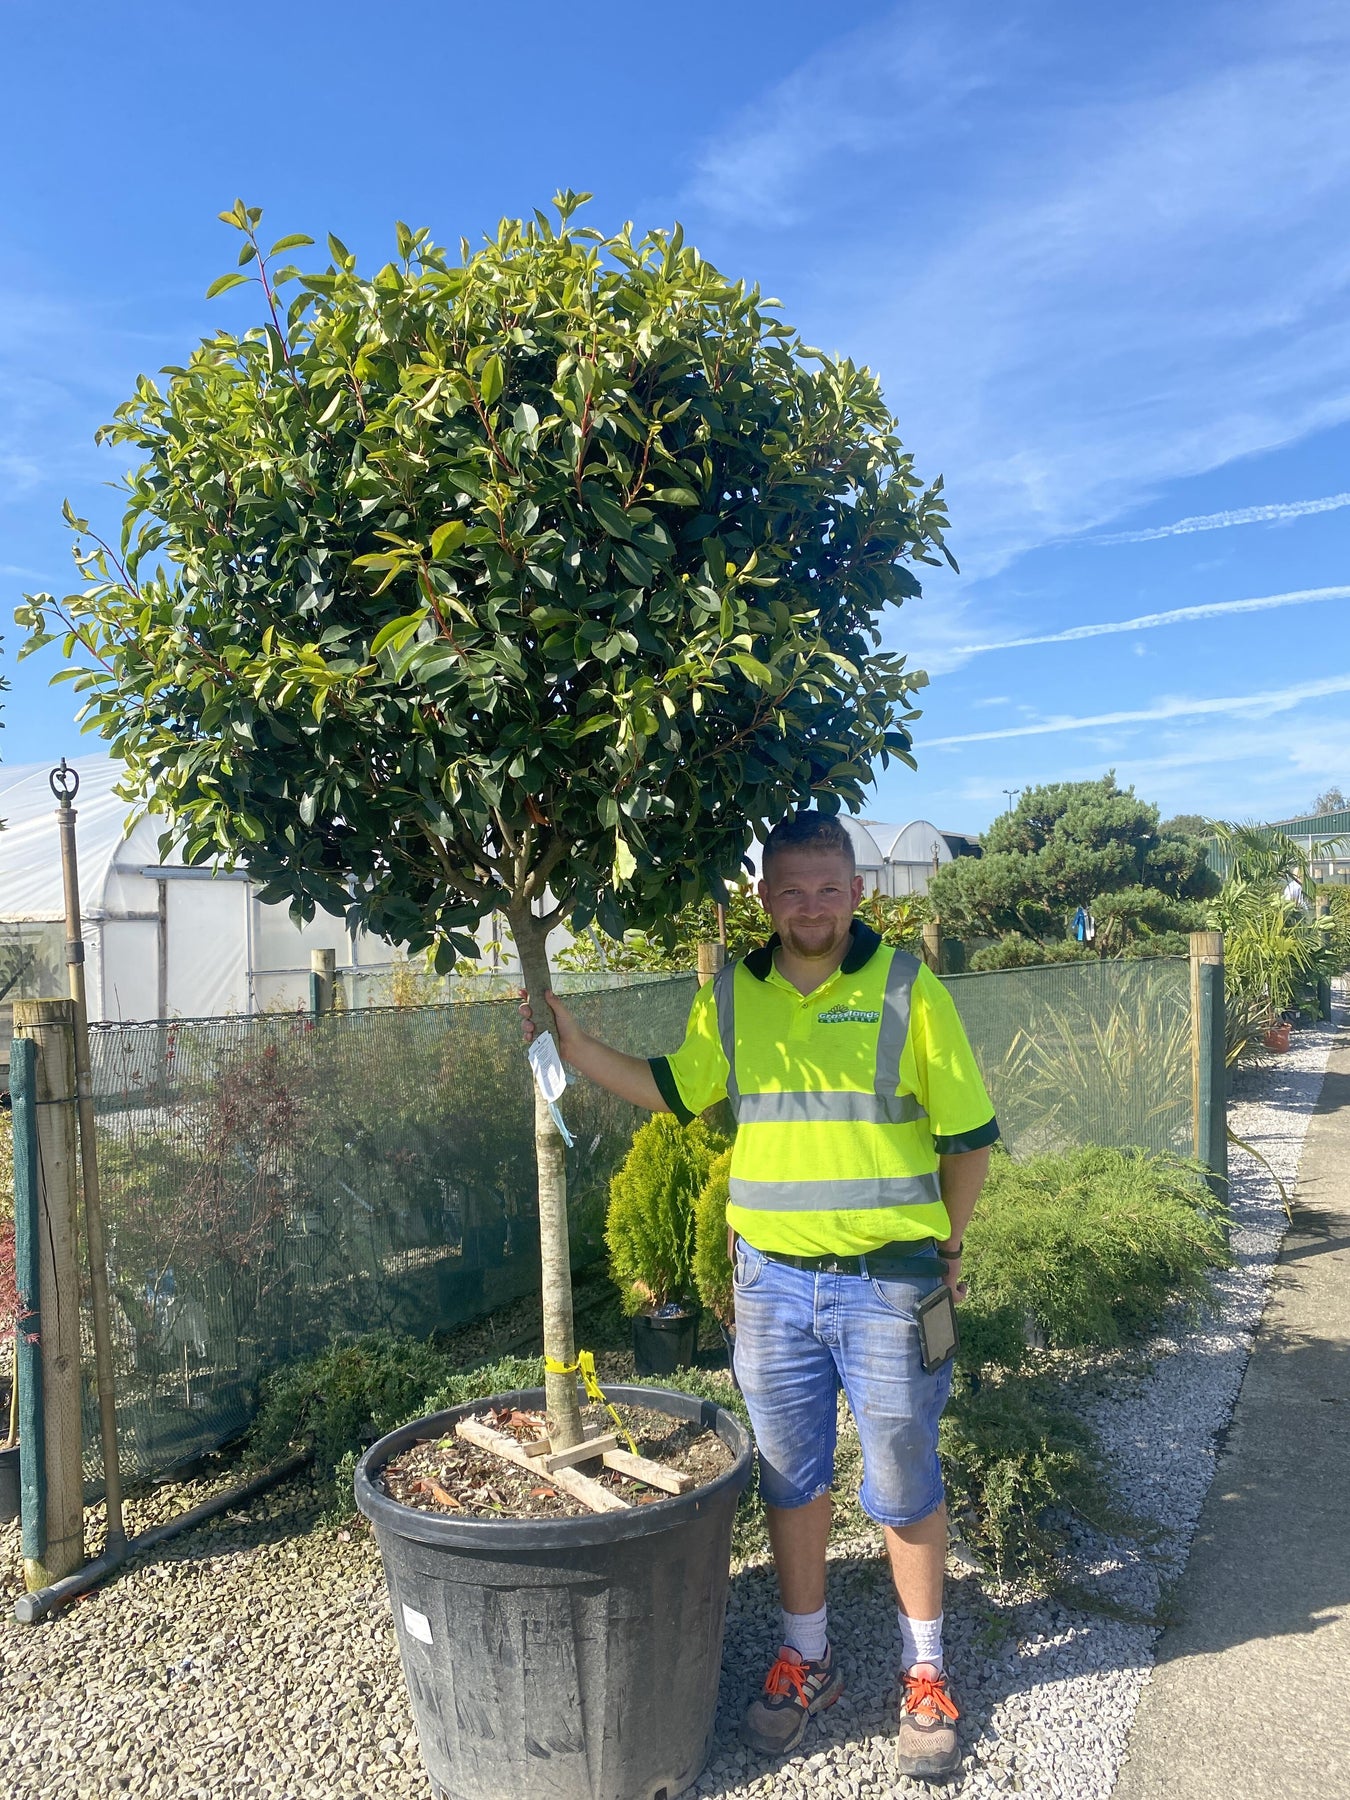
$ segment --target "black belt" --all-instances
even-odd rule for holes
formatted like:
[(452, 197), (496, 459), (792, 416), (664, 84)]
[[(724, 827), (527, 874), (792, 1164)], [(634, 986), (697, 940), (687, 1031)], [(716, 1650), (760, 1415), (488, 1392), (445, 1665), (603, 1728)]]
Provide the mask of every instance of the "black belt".
[(936, 1239), (914, 1240), (906, 1245), (890, 1243), (864, 1255), (830, 1255), (800, 1256), (776, 1252), (760, 1252), (770, 1260), (809, 1272), (867, 1276), (882, 1280), (937, 1273), (942, 1265), (936, 1249)]

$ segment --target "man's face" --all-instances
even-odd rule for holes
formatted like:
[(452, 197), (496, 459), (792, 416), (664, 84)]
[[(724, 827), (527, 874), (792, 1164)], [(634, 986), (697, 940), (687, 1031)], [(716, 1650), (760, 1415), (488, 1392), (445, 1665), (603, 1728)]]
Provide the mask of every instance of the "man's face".
[(862, 896), (863, 882), (842, 853), (804, 849), (783, 850), (771, 860), (766, 876), (758, 883), (759, 896), (785, 948), (793, 955), (807, 961), (837, 961), (847, 941), (851, 919)]

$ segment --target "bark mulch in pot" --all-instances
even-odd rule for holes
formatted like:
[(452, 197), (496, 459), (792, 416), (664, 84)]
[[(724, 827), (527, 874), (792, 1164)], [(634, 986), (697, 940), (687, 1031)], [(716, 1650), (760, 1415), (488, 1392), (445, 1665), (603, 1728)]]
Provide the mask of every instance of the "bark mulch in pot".
[[(590, 1509), (554, 1485), (542, 1468), (535, 1474), (453, 1434), (420, 1442), (386, 1465), (379, 1478), (388, 1497), (417, 1510), (476, 1517), (580, 1516)], [(731, 1467), (735, 1458), (716, 1433), (698, 1424), (643, 1407), (621, 1404), (615, 1408), (643, 1457), (692, 1476), (699, 1486), (713, 1481)], [(647, 1504), (670, 1497), (615, 1470), (603, 1468), (595, 1459), (576, 1465), (578, 1470), (633, 1504)], [(526, 1445), (547, 1431), (543, 1413), (483, 1408), (482, 1422)], [(593, 1404), (583, 1409), (583, 1423), (607, 1432), (614, 1428), (607, 1409)]]

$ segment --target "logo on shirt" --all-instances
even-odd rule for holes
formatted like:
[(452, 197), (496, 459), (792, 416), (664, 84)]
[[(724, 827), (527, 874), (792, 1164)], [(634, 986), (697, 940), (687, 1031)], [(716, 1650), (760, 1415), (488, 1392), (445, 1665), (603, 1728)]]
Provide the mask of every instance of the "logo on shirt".
[(818, 1022), (826, 1024), (851, 1023), (877, 1023), (881, 1016), (880, 1011), (863, 1010), (847, 1008), (838, 1008), (817, 1014)]

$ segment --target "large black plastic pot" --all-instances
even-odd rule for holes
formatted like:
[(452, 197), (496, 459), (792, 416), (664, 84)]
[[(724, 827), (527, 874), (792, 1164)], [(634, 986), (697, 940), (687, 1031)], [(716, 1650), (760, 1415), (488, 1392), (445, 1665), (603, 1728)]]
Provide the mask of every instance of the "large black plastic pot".
[(19, 1446), (14, 1446), (6, 1449), (0, 1448), (0, 1523), (6, 1523), (20, 1517), (20, 1487)]
[[(672, 1800), (698, 1777), (709, 1752), (718, 1692), (734, 1510), (750, 1474), (751, 1444), (739, 1421), (709, 1402), (673, 1391), (613, 1386), (608, 1397), (702, 1423), (715, 1431), (736, 1458), (731, 1469), (707, 1486), (620, 1512), (537, 1520), (459, 1518), (409, 1509), (390, 1499), (376, 1483), (381, 1468), (415, 1443), (448, 1434), (460, 1418), (481, 1412), (490, 1402), (478, 1401), (415, 1422), (379, 1440), (363, 1455), (355, 1474), (356, 1504), (373, 1525), (389, 1584), (394, 1622), (422, 1754), (438, 1800)], [(541, 1389), (498, 1396), (490, 1404), (542, 1408)]]
[(636, 1375), (643, 1377), (673, 1376), (679, 1369), (692, 1366), (695, 1360), (701, 1312), (697, 1307), (670, 1314), (637, 1313), (632, 1319), (632, 1340)]

